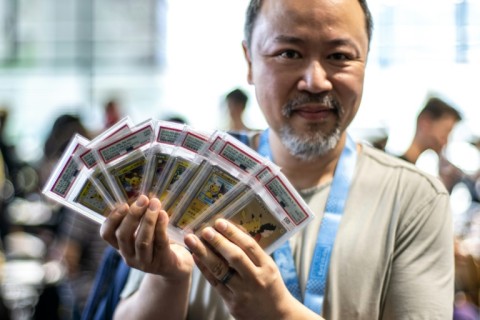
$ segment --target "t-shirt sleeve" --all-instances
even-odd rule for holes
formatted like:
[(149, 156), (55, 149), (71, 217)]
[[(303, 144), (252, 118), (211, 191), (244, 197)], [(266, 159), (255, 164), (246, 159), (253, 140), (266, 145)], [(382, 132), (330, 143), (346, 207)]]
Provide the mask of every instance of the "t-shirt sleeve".
[(402, 225), (398, 232), (392, 264), (392, 271), (391, 280), (386, 293), (384, 319), (451, 319), (453, 310), (453, 288), (454, 266), (453, 257), (453, 231), (451, 218), (449, 198), (447, 193), (438, 193), (430, 199), (424, 199), (409, 216), (407, 221)]

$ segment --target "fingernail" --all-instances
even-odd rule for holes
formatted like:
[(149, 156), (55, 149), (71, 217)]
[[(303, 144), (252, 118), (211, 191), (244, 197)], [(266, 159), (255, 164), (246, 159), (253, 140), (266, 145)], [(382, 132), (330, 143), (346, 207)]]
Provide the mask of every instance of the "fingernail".
[(192, 247), (196, 247), (197, 241), (197, 239), (195, 235), (186, 235), (184, 239), (185, 243), (188, 247), (190, 249)]
[(215, 225), (217, 230), (221, 231), (225, 231), (227, 228), (227, 224), (225, 220), (221, 219), (220, 219), (216, 221), (216, 225)]
[(208, 227), (202, 231), (202, 237), (208, 241), (213, 239), (215, 234), (215, 233), (213, 229), (214, 228)]
[(120, 215), (124, 215), (128, 213), (129, 208), (126, 204), (122, 204), (124, 205), (121, 205), (117, 207), (117, 211)]
[(138, 199), (137, 197), (136, 204), (138, 207), (142, 207), (145, 206), (146, 202), (147, 202), (145, 197), (141, 196)]
[(153, 211), (157, 210), (159, 208), (159, 204), (158, 201), (151, 201), (149, 207), (150, 210)]

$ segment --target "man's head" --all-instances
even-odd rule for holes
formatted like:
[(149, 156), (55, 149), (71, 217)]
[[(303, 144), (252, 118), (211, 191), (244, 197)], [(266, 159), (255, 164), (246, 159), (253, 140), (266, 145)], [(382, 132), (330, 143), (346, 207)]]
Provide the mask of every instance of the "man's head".
[(335, 149), (358, 110), (362, 96), (365, 67), (371, 33), (371, 17), (365, 2), (360, 0), (252, 0), (247, 11), (245, 30), (244, 52), (248, 63), (248, 82), (254, 85), (258, 102), (271, 129), (292, 155), (303, 159), (313, 159)]
[(419, 114), (417, 118), (416, 139), (426, 149), (431, 149), (439, 154), (448, 141), (448, 138), (456, 123), (458, 123), (462, 118), (461, 114), (452, 106), (446, 102), (436, 97), (433, 97), (428, 100)]
[(108, 128), (112, 126), (116, 123), (121, 119), (121, 113), (120, 106), (117, 100), (113, 99), (110, 100), (106, 102), (104, 109), (105, 115), (105, 126)]
[[(264, 0), (251, 0), (249, 5), (247, 9), (246, 19), (244, 29), (244, 35), (246, 43), (249, 49), (251, 44), (251, 39), (254, 26), (256, 19), (260, 11), (263, 1)], [(368, 37), (370, 43), (372, 37), (373, 29), (373, 19), (366, 0), (358, 0), (359, 3), (364, 13), (365, 17), (365, 24)]]
[(230, 112), (237, 111), (237, 113), (242, 113), (245, 109), (248, 99), (248, 97), (242, 90), (238, 89), (234, 89), (226, 95), (225, 99), (228, 107), (230, 110)]

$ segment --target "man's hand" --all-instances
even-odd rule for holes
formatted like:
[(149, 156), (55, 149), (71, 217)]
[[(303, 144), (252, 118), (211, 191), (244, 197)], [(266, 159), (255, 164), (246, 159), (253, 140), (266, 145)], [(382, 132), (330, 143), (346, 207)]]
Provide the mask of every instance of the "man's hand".
[(167, 234), (167, 227), (169, 219), (168, 214), (162, 209), (160, 201), (155, 198), (149, 199), (145, 195), (141, 195), (131, 206), (124, 204), (111, 212), (102, 226), (100, 231), (101, 237), (118, 250), (128, 265), (137, 269), (162, 276), (169, 280), (180, 280), (189, 278), (194, 264), (192, 257), (186, 248), (180, 245), (171, 242)]
[(319, 315), (313, 313), (292, 296), (284, 284), (277, 266), (271, 257), (267, 255), (254, 239), (233, 224), (223, 219), (218, 219), (215, 223), (214, 228), (208, 227), (201, 231), (201, 241), (197, 236), (190, 234), (185, 237), (185, 244), (191, 249), (196, 264), (212, 286), (218, 291), (224, 300), (233, 316), (238, 319), (320, 319)]

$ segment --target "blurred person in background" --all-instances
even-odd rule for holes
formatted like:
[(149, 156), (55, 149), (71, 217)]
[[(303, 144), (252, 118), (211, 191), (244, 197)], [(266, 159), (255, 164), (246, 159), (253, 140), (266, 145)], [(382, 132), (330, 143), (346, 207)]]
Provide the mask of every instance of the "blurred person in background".
[(237, 88), (229, 92), (225, 97), (225, 103), (228, 111), (229, 119), (228, 130), (236, 132), (247, 131), (251, 130), (244, 122), (243, 116), (247, 106), (248, 99), (248, 95), (241, 89)]
[(441, 180), (442, 180), (450, 193), (455, 182), (459, 180), (462, 174), (461, 171), (452, 164), (444, 157), (442, 152), (446, 146), (450, 135), (455, 126), (462, 120), (462, 116), (458, 110), (450, 104), (443, 100), (437, 97), (430, 97), (427, 101), (423, 108), (418, 115), (416, 121), (415, 133), (412, 141), (408, 149), (399, 157), (411, 163), (416, 164), (422, 153), (428, 150), (432, 150), (438, 155), (439, 163), (439, 170), (438, 174)]
[[(480, 319), (480, 167), (475, 170), (466, 170), (469, 174), (464, 174), (459, 184), (466, 187), (471, 197), (471, 202), (469, 208), (463, 214), (465, 218), (463, 222), (463, 227), (456, 236), (455, 241), (455, 309), (454, 320), (461, 320)], [(469, 141), (476, 151), (480, 153), (480, 137), (473, 136)], [(474, 154), (470, 154), (470, 161)]]
[[(415, 165), (422, 153), (428, 150), (432, 150), (437, 154), (439, 163), (438, 172), (438, 176), (450, 194), (455, 185), (465, 176), (461, 169), (454, 165), (445, 157), (443, 152), (448, 144), (449, 137), (453, 129), (462, 119), (460, 112), (450, 104), (437, 97), (430, 97), (417, 117), (416, 128), (413, 140), (410, 145), (401, 158)], [(467, 319), (471, 319), (464, 314), (471, 314), (478, 306), (478, 272), (473, 256), (460, 245), (462, 241), (459, 236), (454, 236), (455, 268), (455, 299), (454, 311), (456, 320)]]
[[(4, 184), (6, 180), (5, 177), (5, 166), (3, 158), (2, 152), (0, 149), (0, 190), (3, 190)], [(3, 269), (5, 261), (5, 253), (2, 239), (3, 239), (2, 233), (2, 229), (0, 229), (0, 275), (3, 275)], [(6, 320), (10, 319), (10, 314), (4, 303), (2, 295), (0, 293), (0, 319)], [(0, 205), (3, 209), (3, 197), (0, 197)], [(0, 214), (3, 215), (3, 211), (0, 211)], [(0, 282), (2, 281), (2, 277), (0, 276)]]
[(458, 235), (455, 239), (455, 295), (454, 316), (454, 320), (461, 320), (480, 319), (480, 260), (476, 259), (474, 255), (470, 252), (469, 248), (465, 246), (462, 238)]
[(163, 120), (177, 123), (184, 124), (188, 124), (188, 120), (182, 115), (178, 114), (171, 114), (163, 118)]
[(8, 142), (6, 136), (6, 129), (10, 112), (8, 106), (4, 106), (0, 108), (0, 152), (2, 156), (2, 162), (3, 166), (2, 170), (3, 180), (2, 187), (0, 191), (0, 239), (4, 240), (5, 235), (10, 231), (10, 224), (6, 216), (6, 208), (16, 193), (20, 193), (22, 188), (18, 184), (17, 176), (23, 165), (16, 156), (16, 147)]
[(9, 114), (10, 112), (8, 107), (0, 107), (0, 151), (3, 156), (4, 166), (5, 172), (7, 177), (14, 174), (14, 173), (18, 168), (18, 160), (16, 156), (15, 146), (8, 143), (6, 136), (6, 130), (7, 124), (9, 120)]
[[(76, 212), (64, 206), (55, 205), (53, 209), (58, 218), (58, 224), (55, 243), (51, 249), (51, 257), (62, 262), (66, 271), (66, 277), (63, 283), (59, 286), (60, 306), (59, 314), (61, 319), (78, 319), (82, 310), (92, 282), (103, 252), (106, 246), (104, 241), (100, 238), (98, 224)], [(41, 168), (43, 185), (44, 185), (61, 156), (75, 134), (79, 134), (90, 139), (90, 134), (79, 117), (75, 115), (63, 114), (56, 119), (44, 144), (44, 159)]]
[(420, 156), (423, 152), (430, 149), (440, 155), (442, 151), (448, 142), (449, 136), (457, 123), (462, 120), (461, 114), (451, 105), (437, 97), (433, 97), (428, 100), (423, 108), (417, 116), (416, 127), (414, 137), (411, 143), (401, 158), (411, 163), (415, 164)]
[(119, 121), (123, 116), (123, 111), (120, 104), (118, 99), (114, 98), (111, 98), (105, 103), (104, 108), (104, 129), (108, 129), (109, 128)]

